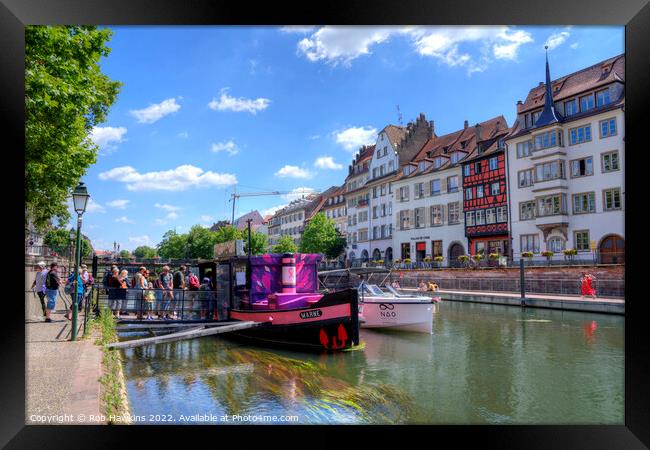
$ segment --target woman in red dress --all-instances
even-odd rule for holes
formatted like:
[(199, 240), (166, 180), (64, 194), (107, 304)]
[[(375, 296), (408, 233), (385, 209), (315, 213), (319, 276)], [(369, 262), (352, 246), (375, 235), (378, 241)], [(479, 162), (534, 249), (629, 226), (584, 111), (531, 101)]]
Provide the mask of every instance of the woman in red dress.
[(581, 299), (586, 295), (590, 295), (594, 300), (596, 296), (595, 294), (595, 290), (593, 286), (593, 277), (591, 274), (584, 272), (581, 281)]

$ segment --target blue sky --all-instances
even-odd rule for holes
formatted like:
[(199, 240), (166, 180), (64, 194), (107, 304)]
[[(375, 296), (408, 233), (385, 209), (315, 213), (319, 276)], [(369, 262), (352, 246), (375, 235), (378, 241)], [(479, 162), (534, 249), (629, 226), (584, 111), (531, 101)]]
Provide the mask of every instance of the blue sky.
[[(230, 218), (232, 205), (227, 201), (235, 185), (239, 192), (307, 189), (320, 190), (343, 183), (351, 159), (360, 145), (375, 142), (376, 133), (389, 123), (398, 124), (397, 104), (406, 123), (423, 111), (429, 120), (434, 120), (437, 135), (461, 129), (464, 120), (474, 123), (502, 114), (512, 126), (517, 100), (524, 100), (529, 90), (544, 80), (544, 46), (547, 42), (553, 79), (624, 52), (624, 27), (203, 27), (113, 27), (112, 53), (101, 62), (104, 73), (125, 84), (106, 121), (94, 130), (92, 138), (101, 147), (98, 159), (84, 177), (93, 201), (84, 217), (84, 230), (96, 248), (109, 249), (115, 240), (126, 250), (142, 245), (155, 245), (169, 228), (185, 233), (194, 223), (209, 226), (216, 220)], [(289, 196), (243, 197), (237, 203), (237, 216), (254, 209), (269, 213), (293, 199)]]

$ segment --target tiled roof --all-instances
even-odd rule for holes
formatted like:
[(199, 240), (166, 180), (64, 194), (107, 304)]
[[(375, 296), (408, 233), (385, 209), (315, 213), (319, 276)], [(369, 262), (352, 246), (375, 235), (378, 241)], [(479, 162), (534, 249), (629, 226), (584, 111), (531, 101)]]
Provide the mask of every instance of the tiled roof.
[(480, 123), (479, 124), (478, 137), (476, 125), (464, 128), (445, 135), (435, 136), (426, 142), (410, 163), (418, 163), (423, 160), (430, 161), (434, 158), (441, 156), (448, 159), (439, 168), (435, 169), (432, 164), (422, 172), (416, 170), (406, 177), (401, 169), (397, 174), (396, 179), (408, 178), (449, 168), (451, 166), (450, 155), (455, 151), (463, 150), (468, 156), (458, 161), (461, 163), (469, 159), (479, 156), (477, 149), (477, 137), (479, 142), (488, 147), (481, 152), (480, 156), (496, 151), (498, 144), (498, 138), (507, 136), (510, 130), (504, 117), (501, 115)]
[(242, 229), (247, 228), (247, 220), (252, 219), (251, 225), (259, 225), (263, 223), (263, 219), (260, 213), (256, 209), (236, 219), (235, 222), (237, 228)]
[(402, 139), (406, 136), (407, 132), (407, 128), (402, 126), (388, 125), (381, 131), (385, 131), (388, 137), (390, 142), (394, 145), (396, 145), (400, 143)]
[[(565, 99), (586, 91), (617, 81), (625, 82), (625, 55), (623, 54), (608, 59), (581, 70), (559, 78), (552, 81), (553, 98), (555, 102)], [(531, 89), (525, 101), (517, 107), (517, 112), (521, 113), (543, 107), (545, 94), (545, 84), (541, 83), (536, 87)]]

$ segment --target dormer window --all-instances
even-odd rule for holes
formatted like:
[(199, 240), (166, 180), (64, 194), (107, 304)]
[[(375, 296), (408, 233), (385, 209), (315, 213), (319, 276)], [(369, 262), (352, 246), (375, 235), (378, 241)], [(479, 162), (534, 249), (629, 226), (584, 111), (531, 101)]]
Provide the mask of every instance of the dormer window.
[(464, 153), (460, 152), (453, 152), (451, 156), (451, 162), (452, 164), (456, 164), (464, 155)]
[(606, 105), (610, 103), (610, 100), (609, 89), (607, 89), (600, 91), (596, 92), (596, 103), (597, 107), (601, 107)]
[(442, 165), (442, 161), (440, 157), (436, 158), (435, 158), (433, 162), (434, 168), (438, 168)]
[(532, 125), (533, 127), (536, 123), (541, 113), (541, 111), (537, 111), (532, 113)]

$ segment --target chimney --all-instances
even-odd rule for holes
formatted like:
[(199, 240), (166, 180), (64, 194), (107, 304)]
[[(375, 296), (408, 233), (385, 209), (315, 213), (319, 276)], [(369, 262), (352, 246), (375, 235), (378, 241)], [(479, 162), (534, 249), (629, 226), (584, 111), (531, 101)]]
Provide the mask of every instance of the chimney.
[(429, 138), (433, 138), (435, 134), (435, 132), (434, 121), (432, 120), (429, 122), (430, 134)]
[(468, 122), (466, 119), (464, 122), (464, 129), (467, 129), (468, 127)]
[(475, 133), (477, 144), (480, 140), (481, 126), (478, 122), (475, 126)]

